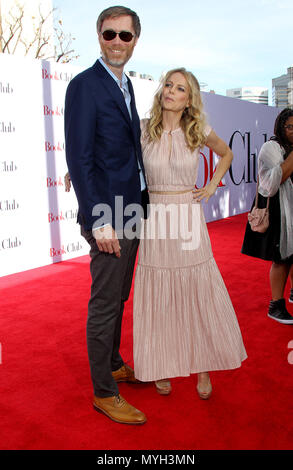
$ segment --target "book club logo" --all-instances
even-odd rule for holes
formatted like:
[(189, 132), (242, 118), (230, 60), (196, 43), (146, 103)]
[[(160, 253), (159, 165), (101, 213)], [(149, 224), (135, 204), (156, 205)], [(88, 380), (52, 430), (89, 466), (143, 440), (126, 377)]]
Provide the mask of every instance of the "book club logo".
[(77, 216), (77, 209), (70, 209), (63, 212), (62, 210), (57, 214), (50, 212), (48, 214), (48, 222), (51, 223), (65, 221), (76, 220)]
[(64, 117), (64, 107), (59, 105), (55, 106), (56, 107), (51, 107), (47, 105), (43, 105), (43, 113), (45, 117), (56, 117), (54, 116), (60, 117)]
[(7, 173), (9, 173), (17, 171), (18, 168), (15, 162), (13, 161), (3, 161), (1, 162), (0, 163), (0, 172)]
[(0, 200), (0, 212), (9, 212), (17, 210), (20, 207), (18, 202), (14, 199), (12, 200)]
[(79, 241), (75, 242), (70, 242), (65, 246), (66, 245), (62, 245), (59, 247), (51, 247), (50, 250), (50, 257), (53, 258), (59, 257), (66, 254), (75, 253), (79, 251), (83, 248), (81, 243)]
[(20, 239), (16, 236), (14, 237), (12, 237), (6, 238), (0, 241), (0, 251), (5, 250), (17, 248), (21, 246), (22, 244)]
[(10, 134), (15, 132), (15, 127), (12, 122), (10, 122), (0, 121), (0, 133), (5, 133)]
[(64, 152), (65, 148), (65, 144), (64, 142), (60, 142), (54, 143), (49, 141), (45, 141), (45, 150), (47, 153), (54, 152)]
[(47, 177), (46, 180), (46, 184), (47, 188), (51, 189), (52, 188), (64, 187), (64, 184), (63, 179), (60, 175), (59, 177)]
[(42, 79), (45, 80), (50, 80), (59, 81), (68, 82), (73, 78), (73, 74), (72, 73), (70, 74), (66, 72), (64, 72), (52, 71), (52, 72), (45, 67), (43, 67), (42, 70)]
[[(256, 182), (257, 178), (257, 153), (251, 151), (252, 143), (252, 136), (250, 130), (243, 133), (237, 130), (230, 136), (229, 145), (230, 149), (234, 152), (233, 148), (237, 145), (241, 147), (246, 154), (245, 158), (241, 159), (242, 167), (239, 163), (239, 159), (234, 158), (234, 159), (228, 171), (231, 181), (234, 186), (238, 186), (244, 183), (249, 183)], [(212, 150), (209, 150), (207, 157), (204, 153), (200, 152), (203, 164), (203, 188), (211, 180), (216, 169), (214, 161), (214, 154)], [(262, 134), (264, 143), (267, 141), (267, 134)], [(221, 180), (218, 186), (221, 187), (225, 186)], [(240, 176), (234, 174), (240, 172)]]
[(0, 93), (3, 94), (8, 94), (8, 95), (13, 93), (14, 92), (13, 88), (9, 82), (5, 83), (1, 81), (0, 82)]

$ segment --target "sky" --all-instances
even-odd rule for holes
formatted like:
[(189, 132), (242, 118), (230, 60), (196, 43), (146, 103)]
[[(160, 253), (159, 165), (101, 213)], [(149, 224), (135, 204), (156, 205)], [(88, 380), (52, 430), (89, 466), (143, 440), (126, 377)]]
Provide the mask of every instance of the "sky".
[(107, 7), (121, 4), (135, 10), (140, 17), (142, 32), (132, 57), (125, 67), (126, 71), (133, 70), (151, 75), (157, 81), (163, 72), (175, 67), (182, 66), (193, 72), (200, 82), (205, 85), (202, 89), (206, 91), (214, 90), (218, 94), (225, 95), (227, 89), (245, 86), (256, 86), (268, 88), (270, 105), (272, 94), (272, 79), (286, 73), (288, 67), (293, 65), (292, 29), (293, 7), (293, 0), (120, 0), (52, 0), (53, 6), (58, 9), (57, 14), (62, 18), (64, 31), (71, 34), (75, 39), (73, 45), (79, 58), (72, 63), (87, 69), (101, 55), (96, 32), (96, 21), (100, 12)]

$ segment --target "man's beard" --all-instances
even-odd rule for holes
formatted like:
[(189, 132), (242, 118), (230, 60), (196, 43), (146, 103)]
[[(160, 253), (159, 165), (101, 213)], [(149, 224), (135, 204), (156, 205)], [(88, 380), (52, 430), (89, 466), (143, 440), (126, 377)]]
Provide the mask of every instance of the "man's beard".
[(132, 54), (125, 54), (127, 55), (123, 57), (125, 58), (110, 58), (106, 51), (101, 51), (102, 53), (102, 57), (105, 63), (111, 65), (109, 66), (120, 68), (124, 66), (128, 61), (130, 58)]
[(124, 60), (116, 61), (112, 60), (107, 57), (105, 61), (108, 64), (114, 67), (122, 67), (127, 63), (127, 59), (126, 61)]

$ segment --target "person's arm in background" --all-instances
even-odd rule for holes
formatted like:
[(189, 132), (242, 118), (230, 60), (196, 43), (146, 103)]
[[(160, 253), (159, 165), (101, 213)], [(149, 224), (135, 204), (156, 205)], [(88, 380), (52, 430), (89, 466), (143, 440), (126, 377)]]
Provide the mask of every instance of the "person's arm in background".
[(289, 178), (293, 172), (293, 149), (281, 165), (283, 176), (282, 174), (281, 184)]

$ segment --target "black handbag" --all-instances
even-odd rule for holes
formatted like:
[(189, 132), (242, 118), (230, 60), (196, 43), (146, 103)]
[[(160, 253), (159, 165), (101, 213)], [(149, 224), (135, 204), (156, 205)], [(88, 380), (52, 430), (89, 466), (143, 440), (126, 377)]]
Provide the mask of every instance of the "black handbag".
[[(264, 260), (269, 260), (279, 262), (281, 259), (279, 248), (280, 238), (280, 214), (279, 191), (274, 196), (270, 197), (269, 210), (269, 217), (270, 223), (268, 228), (264, 233), (253, 231), (248, 221), (247, 221), (241, 253)], [(267, 198), (258, 193), (258, 208), (266, 208), (267, 204)], [(255, 204), (255, 199), (252, 205), (251, 212)]]

